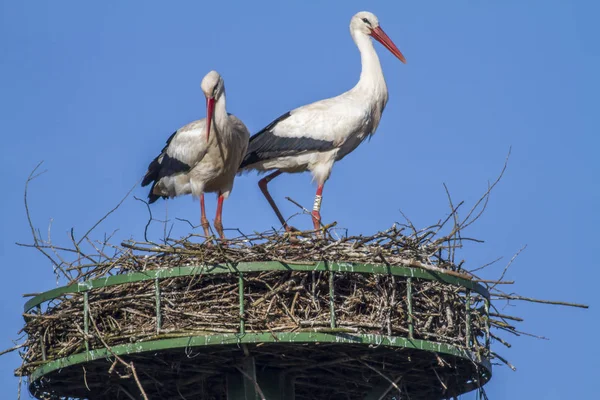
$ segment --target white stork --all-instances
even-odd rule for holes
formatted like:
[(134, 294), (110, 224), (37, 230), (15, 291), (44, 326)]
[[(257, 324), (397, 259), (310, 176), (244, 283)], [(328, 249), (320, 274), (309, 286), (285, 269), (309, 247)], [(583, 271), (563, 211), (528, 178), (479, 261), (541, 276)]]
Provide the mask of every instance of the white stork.
[(297, 108), (281, 116), (250, 138), (248, 149), (240, 168), (244, 170), (275, 171), (260, 180), (258, 185), (284, 227), (290, 229), (277, 207), (267, 188), (267, 184), (283, 172), (294, 173), (309, 170), (318, 184), (312, 213), (315, 230), (320, 228), (320, 211), (323, 187), (330, 175), (334, 162), (339, 161), (375, 132), (388, 99), (388, 92), (379, 60), (370, 37), (375, 38), (402, 62), (406, 62), (405, 58), (379, 25), (377, 17), (369, 12), (360, 12), (352, 17), (350, 24), (350, 33), (360, 52), (362, 69), (359, 81), (352, 89), (336, 97), (323, 100)]
[(205, 214), (204, 192), (218, 192), (217, 210), (214, 225), (220, 237), (224, 239), (222, 223), (222, 210), (223, 202), (232, 191), (235, 175), (247, 149), (250, 134), (245, 125), (236, 117), (227, 113), (224, 81), (216, 71), (211, 71), (202, 80), (201, 87), (206, 98), (207, 110), (207, 118), (192, 122), (182, 127), (172, 134), (162, 151), (150, 164), (141, 186), (153, 183), (148, 197), (151, 204), (161, 197), (166, 198), (189, 194), (200, 198), (201, 222), (205, 235), (209, 236), (209, 223)]

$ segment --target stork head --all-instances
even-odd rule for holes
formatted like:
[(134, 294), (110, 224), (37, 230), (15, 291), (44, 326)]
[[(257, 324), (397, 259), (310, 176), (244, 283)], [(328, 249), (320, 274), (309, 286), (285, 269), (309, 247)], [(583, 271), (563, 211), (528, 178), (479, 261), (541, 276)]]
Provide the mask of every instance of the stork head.
[(365, 11), (361, 11), (352, 17), (350, 25), (350, 29), (352, 32), (357, 31), (367, 35), (371, 36), (379, 42), (398, 58), (401, 62), (406, 63), (406, 60), (400, 51), (393, 42), (382, 29), (379, 24), (378, 18), (373, 13)]
[(214, 108), (215, 102), (224, 94), (224, 82), (219, 73), (213, 70), (208, 73), (203, 79), (201, 83), (201, 88), (206, 98), (207, 111), (206, 122), (206, 126), (207, 132), (206, 137), (207, 143), (210, 136), (210, 130), (214, 112)]

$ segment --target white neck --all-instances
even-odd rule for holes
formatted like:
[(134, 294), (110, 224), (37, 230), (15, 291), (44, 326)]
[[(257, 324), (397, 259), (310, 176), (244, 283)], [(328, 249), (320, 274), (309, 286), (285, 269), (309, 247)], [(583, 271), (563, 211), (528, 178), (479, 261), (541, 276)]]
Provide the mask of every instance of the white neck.
[(217, 130), (219, 134), (226, 135), (230, 134), (229, 120), (228, 115), (226, 109), (226, 97), (224, 91), (219, 98), (215, 103), (214, 116), (214, 123)]
[(359, 31), (355, 30), (350, 32), (360, 52), (362, 68), (360, 78), (356, 87), (365, 90), (373, 91), (374, 90), (381, 93), (385, 93), (387, 98), (387, 89), (379, 58), (376, 52), (371, 37)]

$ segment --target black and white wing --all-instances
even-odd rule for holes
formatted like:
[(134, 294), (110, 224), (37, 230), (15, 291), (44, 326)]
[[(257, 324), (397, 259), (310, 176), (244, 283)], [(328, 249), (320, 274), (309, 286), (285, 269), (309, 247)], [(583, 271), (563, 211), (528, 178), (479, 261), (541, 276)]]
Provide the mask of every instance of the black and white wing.
[(281, 157), (294, 156), (311, 152), (326, 152), (341, 147), (349, 138), (368, 124), (368, 117), (364, 107), (356, 106), (355, 102), (346, 102), (342, 96), (322, 100), (293, 110), (279, 117), (259, 132), (250, 138), (247, 154), (240, 168), (252, 168), (252, 165)]
[[(248, 149), (240, 167), (245, 168), (259, 162), (281, 157), (297, 155), (303, 153), (313, 151), (326, 151), (335, 148), (333, 141), (325, 140), (305, 135), (301, 129), (288, 129), (295, 128), (294, 120), (289, 121), (290, 117), (294, 118), (290, 111), (285, 114), (282, 115), (256, 134), (251, 137), (248, 145)], [(292, 122), (292, 124), (286, 123), (286, 121)]]
[(146, 186), (152, 183), (148, 197), (151, 204), (159, 198), (173, 197), (186, 193), (187, 188), (182, 186), (182, 180), (178, 178), (186, 174), (200, 162), (204, 157), (208, 149), (208, 144), (206, 138), (206, 133), (205, 118), (188, 124), (176, 131), (170, 136), (161, 152), (150, 164), (142, 182), (142, 186)]

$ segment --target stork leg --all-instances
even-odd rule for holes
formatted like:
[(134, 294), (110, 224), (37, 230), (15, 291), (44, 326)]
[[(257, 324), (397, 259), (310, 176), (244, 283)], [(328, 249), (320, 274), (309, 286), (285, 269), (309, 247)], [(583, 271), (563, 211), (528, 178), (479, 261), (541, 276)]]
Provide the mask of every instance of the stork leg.
[(214, 226), (218, 233), (221, 239), (225, 240), (225, 236), (223, 231), (222, 218), (222, 210), (224, 198), (221, 192), (219, 192), (218, 199), (216, 215), (214, 222)]
[(201, 219), (201, 225), (204, 231), (204, 233), (206, 237), (211, 237), (210, 233), (209, 228), (210, 227), (209, 222), (206, 217), (205, 207), (204, 194), (203, 192), (200, 196)]
[(282, 174), (282, 170), (278, 170), (262, 178), (258, 183), (258, 185), (263, 194), (271, 206), (283, 227), (288, 231), (292, 229), (290, 229), (269, 192), (267, 186), (269, 182), (278, 176)]
[(318, 231), (320, 229), (321, 225), (321, 217), (320, 212), (322, 197), (323, 188), (324, 184), (322, 184), (318, 186), (316, 193), (312, 214), (314, 229)]

